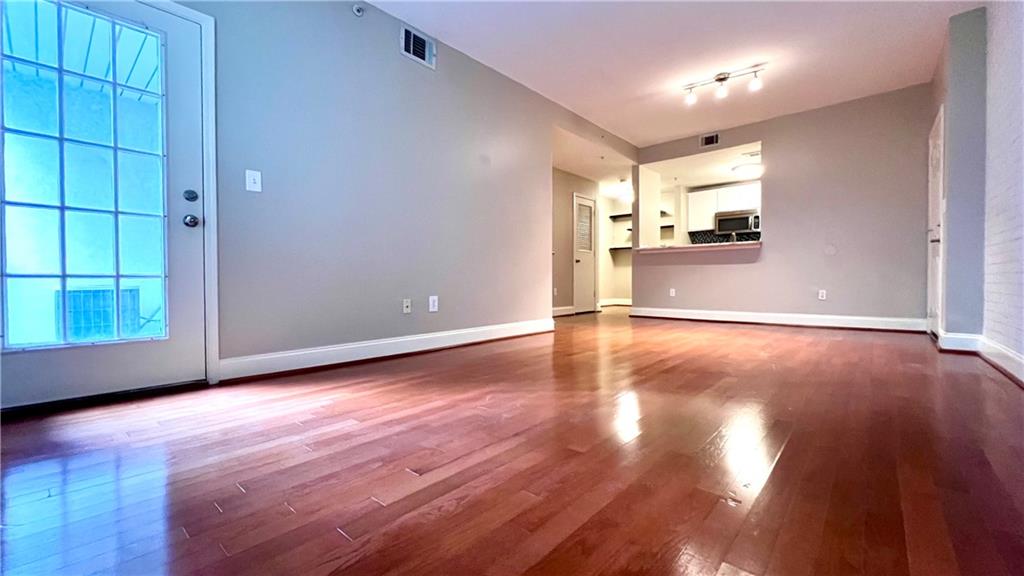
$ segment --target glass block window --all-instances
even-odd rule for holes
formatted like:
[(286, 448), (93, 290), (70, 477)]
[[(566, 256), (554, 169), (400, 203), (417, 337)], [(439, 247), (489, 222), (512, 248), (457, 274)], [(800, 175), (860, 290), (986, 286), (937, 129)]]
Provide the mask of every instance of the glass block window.
[(47, 0), (4, 2), (2, 46), (2, 139), (4, 166), (2, 185), (4, 316), (7, 349), (166, 337), (166, 241), (163, 40), (158, 33), (75, 6)]

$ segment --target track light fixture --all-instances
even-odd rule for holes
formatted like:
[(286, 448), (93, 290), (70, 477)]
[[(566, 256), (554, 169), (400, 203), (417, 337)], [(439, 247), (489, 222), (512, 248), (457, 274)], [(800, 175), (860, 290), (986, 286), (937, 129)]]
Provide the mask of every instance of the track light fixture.
[(750, 92), (757, 92), (763, 88), (763, 83), (762, 79), (758, 76), (758, 72), (754, 72), (753, 77), (748, 84), (748, 88)]
[(760, 91), (764, 85), (761, 76), (767, 64), (762, 63), (733, 71), (721, 72), (711, 78), (689, 84), (682, 88), (686, 91), (685, 102), (688, 106), (693, 106), (698, 100), (696, 89), (711, 85), (716, 85), (714, 92), (715, 98), (720, 100), (728, 97), (729, 93), (728, 81), (736, 78), (750, 75), (752, 77), (748, 85), (748, 91), (753, 92)]

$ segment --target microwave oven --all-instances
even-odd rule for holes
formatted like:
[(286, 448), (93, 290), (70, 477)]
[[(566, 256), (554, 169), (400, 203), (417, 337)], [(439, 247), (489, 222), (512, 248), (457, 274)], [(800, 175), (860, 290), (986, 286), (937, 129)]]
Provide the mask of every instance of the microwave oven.
[(723, 235), (728, 234), (760, 232), (761, 225), (759, 212), (756, 210), (744, 210), (740, 211), (719, 212), (715, 214), (715, 234)]

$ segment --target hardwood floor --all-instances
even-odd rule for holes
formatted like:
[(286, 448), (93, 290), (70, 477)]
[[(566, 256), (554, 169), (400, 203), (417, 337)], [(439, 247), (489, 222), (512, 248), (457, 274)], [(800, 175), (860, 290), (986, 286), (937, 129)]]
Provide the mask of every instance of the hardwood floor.
[(4, 574), (533, 574), (699, 574), (717, 576), (833, 574), (1024, 575), (1024, 392), (977, 357), (939, 354), (924, 335), (635, 319), (614, 312), (559, 320), (554, 333), (139, 401), (2, 424)]

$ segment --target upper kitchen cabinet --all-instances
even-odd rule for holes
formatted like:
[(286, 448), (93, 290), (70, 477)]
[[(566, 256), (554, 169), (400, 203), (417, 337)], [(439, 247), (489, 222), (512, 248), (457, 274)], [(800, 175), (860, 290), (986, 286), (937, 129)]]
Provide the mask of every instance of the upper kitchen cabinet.
[(711, 230), (715, 229), (715, 214), (721, 212), (728, 212), (748, 210), (760, 211), (761, 197), (760, 181), (695, 191), (687, 193), (688, 232)]
[(718, 209), (719, 196), (715, 189), (698, 191), (687, 193), (687, 209), (688, 231), (710, 230), (714, 229), (714, 216)]
[(722, 187), (715, 189), (717, 196), (717, 212), (727, 212), (745, 210), (755, 210), (760, 211), (761, 201), (761, 186), (759, 181), (742, 184)]

